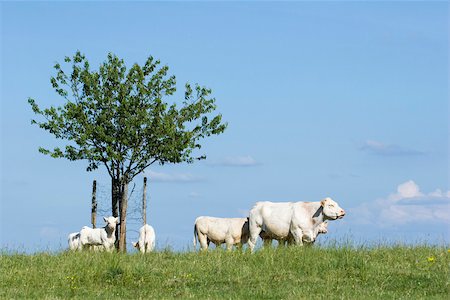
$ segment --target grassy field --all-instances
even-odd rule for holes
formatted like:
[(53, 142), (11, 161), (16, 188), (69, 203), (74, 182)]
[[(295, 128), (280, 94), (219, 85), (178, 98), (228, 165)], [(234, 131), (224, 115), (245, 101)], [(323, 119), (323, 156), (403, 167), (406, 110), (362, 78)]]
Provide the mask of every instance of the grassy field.
[(421, 299), (450, 299), (449, 269), (450, 263), (450, 249), (442, 247), (416, 247), (377, 247), (373, 248), (329, 247), (325, 248), (315, 247), (272, 249), (260, 250), (254, 254), (216, 250), (203, 253), (188, 252), (180, 253), (165, 251), (148, 254), (71, 253), (23, 255), (19, 254), (4, 254), (0, 256), (0, 298), (28, 298), (51, 299), (59, 298), (146, 299), (190, 298), (213, 299), (303, 299), (320, 298), (343, 299)]

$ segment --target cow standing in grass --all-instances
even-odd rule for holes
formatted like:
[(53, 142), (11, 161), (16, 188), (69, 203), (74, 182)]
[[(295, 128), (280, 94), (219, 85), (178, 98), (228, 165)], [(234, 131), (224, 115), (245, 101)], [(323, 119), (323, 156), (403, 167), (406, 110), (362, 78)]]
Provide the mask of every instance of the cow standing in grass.
[(227, 250), (231, 250), (234, 244), (239, 247), (246, 243), (247, 243), (249, 235), (248, 224), (248, 218), (220, 218), (201, 216), (196, 219), (194, 227), (194, 236), (193, 243), (196, 248), (197, 238), (203, 251), (208, 248), (210, 242), (212, 242), (218, 247), (225, 242)]
[(141, 253), (147, 253), (153, 251), (153, 250), (155, 246), (155, 233), (153, 227), (147, 224), (144, 224), (140, 229), (139, 239), (138, 242), (132, 243), (133, 247), (137, 248)]
[(322, 223), (328, 220), (336, 220), (344, 217), (345, 211), (334, 201), (330, 198), (326, 198), (318, 202), (281, 202), (277, 203), (271, 202), (257, 202), (250, 212), (249, 221), (249, 232), (250, 236), (248, 242), (251, 252), (254, 249), (258, 235), (264, 230), (270, 237), (282, 240), (286, 240), (291, 236), (294, 244), (302, 246), (303, 242), (309, 243), (313, 243), (317, 236), (316, 231), (318, 226)]
[(104, 221), (107, 223), (105, 227), (101, 228), (95, 228), (95, 229), (85, 226), (81, 229), (80, 234), (80, 246), (82, 249), (89, 248), (92, 246), (102, 246), (106, 251), (112, 252), (114, 248), (115, 240), (115, 231), (119, 221), (117, 217), (103, 217)]

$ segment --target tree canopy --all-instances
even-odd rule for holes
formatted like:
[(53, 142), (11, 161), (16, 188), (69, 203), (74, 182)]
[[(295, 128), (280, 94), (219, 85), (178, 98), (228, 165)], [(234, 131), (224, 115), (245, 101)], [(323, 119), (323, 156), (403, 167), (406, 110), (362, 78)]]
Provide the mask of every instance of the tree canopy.
[(123, 60), (110, 53), (97, 71), (91, 70), (89, 62), (83, 54), (77, 51), (73, 58), (65, 57), (65, 63), (72, 64), (70, 75), (66, 73), (59, 63), (55, 63), (56, 76), (51, 78), (51, 83), (56, 92), (67, 101), (63, 106), (41, 109), (32, 98), (28, 100), (34, 112), (44, 117), (45, 121), (31, 121), (58, 138), (70, 141), (63, 149), (57, 147), (51, 150), (41, 147), (38, 151), (56, 158), (65, 158), (71, 160), (88, 159), (88, 171), (96, 169), (103, 163), (112, 177), (130, 180), (150, 165), (156, 162), (160, 164), (186, 162), (191, 163), (196, 159), (204, 159), (205, 155), (195, 156), (192, 150), (201, 148), (199, 141), (205, 137), (223, 132), (228, 124), (222, 122), (221, 114), (212, 117), (208, 116), (216, 109), (215, 99), (211, 97), (211, 90), (197, 85), (193, 87), (189, 84), (185, 85), (184, 99), (181, 106), (165, 102), (163, 98), (174, 94), (176, 90), (176, 76), (168, 76), (168, 66), (160, 66), (160, 61), (150, 56), (142, 67), (135, 63), (128, 71)]

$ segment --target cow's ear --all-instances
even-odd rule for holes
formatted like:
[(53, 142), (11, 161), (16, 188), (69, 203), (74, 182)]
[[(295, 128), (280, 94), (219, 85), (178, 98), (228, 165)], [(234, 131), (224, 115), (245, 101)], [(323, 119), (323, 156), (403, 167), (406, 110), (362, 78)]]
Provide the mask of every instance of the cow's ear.
[(325, 199), (321, 200), (321, 206), (324, 207), (326, 203), (327, 199), (326, 197)]
[(136, 248), (138, 243), (136, 242), (132, 242), (133, 247), (135, 247)]
[(104, 221), (107, 222), (107, 218), (105, 217), (103, 217)]

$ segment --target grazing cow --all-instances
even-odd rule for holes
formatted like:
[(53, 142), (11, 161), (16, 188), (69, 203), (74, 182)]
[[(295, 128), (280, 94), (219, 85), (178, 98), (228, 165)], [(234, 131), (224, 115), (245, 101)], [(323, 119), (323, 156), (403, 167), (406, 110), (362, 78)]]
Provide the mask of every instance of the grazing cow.
[(76, 233), (70, 233), (68, 236), (68, 240), (69, 250), (73, 250), (73, 251), (77, 250), (81, 250), (80, 239), (80, 233), (78, 232), (74, 232)]
[(155, 233), (153, 227), (147, 224), (144, 224), (140, 229), (139, 239), (138, 242), (132, 243), (133, 247), (137, 248), (141, 253), (146, 253), (150, 252), (154, 249), (155, 245)]
[(81, 229), (80, 234), (80, 247), (84, 249), (84, 248), (92, 246), (101, 246), (108, 251), (112, 252), (114, 248), (115, 238), (115, 233), (116, 227), (119, 222), (118, 217), (107, 217), (109, 218), (104, 217), (103, 219), (107, 224), (105, 227), (92, 229), (92, 228), (85, 226)]
[(213, 242), (217, 247), (224, 243), (226, 243), (227, 250), (231, 250), (234, 244), (239, 247), (246, 243), (247, 243), (249, 234), (248, 227), (248, 218), (219, 218), (202, 216), (195, 219), (194, 232), (194, 236), (193, 243), (195, 248), (198, 239), (202, 251), (208, 248), (210, 242)]
[(291, 237), (293, 241), (296, 245), (302, 245), (303, 242), (310, 243), (314, 242), (316, 237), (316, 228), (322, 223), (327, 220), (336, 220), (344, 217), (345, 211), (334, 201), (330, 198), (326, 198), (318, 202), (281, 202), (277, 203), (269, 202), (257, 202), (250, 212), (249, 221), (249, 230), (250, 236), (248, 242), (251, 251), (255, 248), (257, 237), (263, 229), (270, 237), (282, 240), (287, 240)]
[[(277, 240), (278, 242), (278, 246), (285, 245), (289, 245), (294, 244), (294, 241), (292, 236), (290, 233), (286, 239), (282, 239), (275, 236), (273, 236), (262, 230), (259, 235), (262, 239), (265, 247), (271, 245), (272, 240)], [(315, 230), (315, 234), (316, 238), (319, 234), (326, 234), (328, 231), (327, 226), (328, 228), (328, 222), (326, 221), (317, 226)], [(312, 245), (314, 242), (313, 240)], [(302, 241), (305, 242), (307, 241)]]

